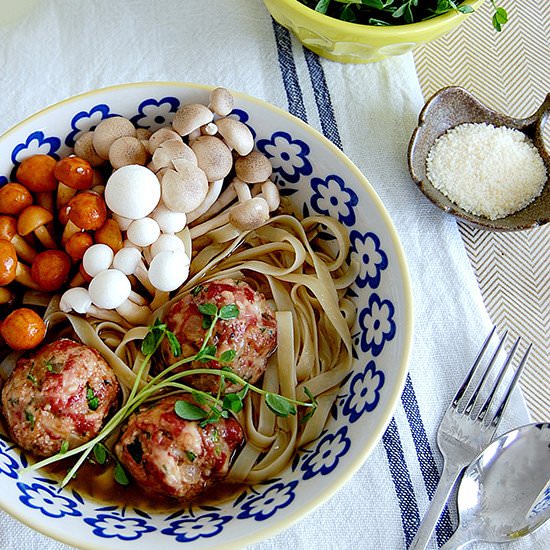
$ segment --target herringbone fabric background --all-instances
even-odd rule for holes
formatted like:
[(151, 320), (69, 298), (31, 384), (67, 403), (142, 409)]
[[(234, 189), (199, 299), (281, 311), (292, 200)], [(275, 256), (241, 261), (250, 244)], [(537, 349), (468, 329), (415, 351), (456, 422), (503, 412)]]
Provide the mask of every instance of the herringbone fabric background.
[[(550, 91), (550, 2), (546, 0), (502, 0), (496, 3), (506, 8), (510, 19), (499, 34), (491, 26), (492, 7), (488, 1), (458, 29), (434, 42), (421, 47), (415, 54), (416, 65), (423, 91), (426, 99), (443, 86), (460, 85), (469, 90), (488, 106), (512, 116), (523, 118), (535, 112)], [(459, 223), (461, 235), (478, 280), (485, 303), (493, 322), (502, 330), (508, 329), (512, 335), (523, 335), (535, 345), (530, 360), (522, 379), (522, 389), (534, 420), (550, 420), (550, 225), (526, 231), (513, 233), (496, 233), (476, 229), (464, 223)], [(550, 130), (548, 126), (545, 136), (548, 149)]]

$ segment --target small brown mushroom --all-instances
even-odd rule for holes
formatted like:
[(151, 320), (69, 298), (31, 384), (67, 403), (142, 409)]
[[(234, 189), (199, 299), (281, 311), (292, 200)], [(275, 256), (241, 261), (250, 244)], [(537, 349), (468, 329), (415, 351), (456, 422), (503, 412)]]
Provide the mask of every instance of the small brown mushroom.
[(52, 249), (58, 248), (46, 226), (49, 223), (53, 220), (53, 214), (43, 207), (36, 205), (31, 205), (24, 209), (19, 216), (17, 222), (17, 231), (22, 236), (26, 236), (33, 232), (45, 248)]
[(187, 214), (187, 222), (190, 223), (197, 219), (210, 209), (219, 197), (222, 189), (223, 184), (223, 180), (218, 180), (210, 183), (208, 192), (205, 198), (198, 208), (192, 211)]
[(214, 181), (223, 179), (228, 175), (233, 166), (233, 158), (229, 149), (219, 138), (207, 135), (204, 135), (199, 137), (191, 143), (191, 148), (196, 156), (198, 165), (205, 173), (208, 181)]
[(235, 160), (235, 173), (239, 179), (247, 183), (260, 183), (266, 181), (272, 175), (272, 167), (271, 163), (267, 157), (258, 151), (251, 151), (248, 155), (240, 157)]
[(124, 136), (115, 140), (110, 147), (109, 152), (109, 161), (113, 168), (116, 169), (127, 165), (134, 164), (145, 165), (147, 161), (147, 152), (142, 142), (135, 137), (129, 136)]
[(162, 202), (171, 210), (186, 213), (196, 209), (204, 200), (208, 192), (208, 182), (205, 174), (201, 169), (189, 162), (184, 164), (183, 161), (178, 164), (178, 170), (168, 169), (164, 175), (161, 182), (162, 194)]
[(130, 120), (120, 116), (105, 118), (98, 124), (93, 133), (93, 146), (99, 156), (105, 159), (109, 159), (109, 150), (114, 141), (121, 137), (128, 136), (135, 137), (136, 133), (136, 129)]
[(16, 182), (11, 182), (3, 185), (0, 189), (0, 213), (3, 214), (17, 215), (26, 207), (32, 204), (33, 200), (32, 195), (26, 187)]
[(261, 226), (269, 220), (269, 208), (267, 202), (262, 197), (254, 197), (244, 202), (237, 204), (229, 210), (229, 222), (239, 230), (251, 230)]
[(228, 147), (234, 150), (241, 156), (245, 156), (252, 152), (254, 145), (254, 137), (248, 126), (237, 120), (230, 118), (221, 118), (216, 121), (216, 125), (219, 133)]
[(148, 141), (148, 150), (152, 155), (160, 144), (164, 142), (169, 140), (176, 139), (181, 139), (180, 135), (172, 129), (168, 127), (162, 127), (154, 132), (150, 137)]
[(218, 87), (213, 90), (210, 94), (210, 101), (208, 106), (213, 112), (222, 117), (224, 117), (231, 113), (233, 109), (234, 103), (234, 99), (231, 93), (227, 89), (222, 87)]
[(10, 216), (0, 216), (0, 239), (4, 239), (10, 242), (14, 246), (18, 256), (20, 258), (26, 262), (31, 263), (37, 255), (37, 251), (27, 243), (28, 242), (17, 233), (17, 220)]
[(189, 146), (182, 141), (181, 137), (177, 136), (176, 138), (163, 141), (154, 151), (151, 163), (151, 167), (155, 173), (164, 168), (173, 168), (175, 160), (182, 159), (195, 165), (197, 165), (197, 159), (195, 154)]
[(96, 167), (102, 165), (106, 160), (99, 156), (93, 145), (94, 132), (90, 131), (81, 133), (74, 144), (74, 151), (77, 156), (89, 162), (91, 166)]
[(172, 125), (173, 129), (181, 136), (186, 136), (213, 120), (213, 113), (205, 106), (201, 104), (185, 104), (178, 109), (173, 120)]

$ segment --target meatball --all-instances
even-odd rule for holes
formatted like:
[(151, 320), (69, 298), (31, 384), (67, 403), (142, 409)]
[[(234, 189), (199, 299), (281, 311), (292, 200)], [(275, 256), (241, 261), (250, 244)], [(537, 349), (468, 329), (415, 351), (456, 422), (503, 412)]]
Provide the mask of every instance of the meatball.
[(96, 350), (68, 339), (63, 338), (43, 346), (31, 354), (20, 358), (2, 390), (2, 403), (3, 413), (13, 440), (23, 448), (39, 456), (50, 456), (60, 451), (63, 441), (71, 448), (84, 443), (97, 435), (111, 409), (118, 404), (120, 386), (112, 369)]
[(227, 475), (233, 453), (243, 442), (243, 431), (238, 421), (231, 417), (201, 426), (200, 421), (190, 421), (180, 418), (174, 411), (175, 403), (179, 400), (186, 400), (198, 406), (189, 395), (183, 394), (164, 398), (156, 403), (152, 407), (143, 409), (130, 417), (127, 425), (115, 447), (115, 453), (123, 465), (143, 490), (152, 495), (168, 496), (181, 500), (190, 500)]
[[(219, 309), (226, 305), (235, 304), (240, 312), (236, 318), (217, 321), (210, 343), (216, 346), (218, 356), (229, 350), (233, 350), (237, 354), (229, 366), (239, 376), (251, 383), (255, 383), (264, 373), (269, 356), (274, 352), (277, 342), (277, 330), (275, 317), (263, 294), (252, 289), (248, 282), (226, 279), (220, 279), (197, 287), (189, 294), (173, 304), (164, 319), (168, 329), (174, 333), (182, 348), (181, 358), (195, 355), (200, 349), (207, 331), (203, 326), (203, 315), (199, 310), (199, 305), (212, 303)], [(193, 375), (185, 380), (194, 387), (206, 391), (216, 392), (219, 386), (220, 377), (208, 375)], [(208, 368), (220, 368), (219, 362), (213, 361), (207, 362), (195, 361), (181, 367), (181, 369)], [(170, 365), (178, 360), (171, 352), (169, 343), (165, 341), (163, 345), (164, 358)], [(239, 386), (226, 381), (225, 392), (238, 391)]]

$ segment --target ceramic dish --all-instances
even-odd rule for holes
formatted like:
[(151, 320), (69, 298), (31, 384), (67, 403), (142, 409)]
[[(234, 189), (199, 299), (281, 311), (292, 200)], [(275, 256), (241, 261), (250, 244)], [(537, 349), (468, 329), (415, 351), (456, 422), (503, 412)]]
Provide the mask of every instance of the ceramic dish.
[[(43, 472), (22, 472), (26, 459), (4, 435), (0, 440), (0, 507), (33, 528), (70, 545), (81, 548), (122, 549), (173, 548), (184, 542), (189, 549), (239, 548), (284, 529), (331, 496), (364, 462), (382, 435), (400, 395), (405, 379), (412, 332), (412, 308), (409, 278), (404, 255), (391, 221), (376, 193), (354, 165), (331, 143), (298, 119), (261, 101), (237, 93), (233, 115), (249, 124), (256, 136), (257, 147), (271, 158), (278, 185), (300, 211), (327, 214), (338, 219), (349, 229), (353, 254), (361, 263), (360, 273), (351, 289), (357, 305), (357, 320), (353, 332), (356, 357), (353, 370), (345, 380), (334, 406), (331, 419), (320, 437), (297, 454), (291, 464), (278, 478), (246, 489), (230, 500), (209, 506), (185, 506), (173, 513), (156, 513), (129, 505), (121, 507), (91, 500), (69, 488), (62, 490)], [(6, 133), (0, 140), (0, 174), (5, 182), (14, 166), (27, 156), (38, 153), (63, 156), (70, 151), (78, 134), (95, 126), (102, 119), (117, 113), (130, 118), (137, 126), (154, 129), (170, 121), (180, 103), (198, 102), (207, 103), (210, 88), (182, 83), (141, 83), (103, 89), (68, 99), (29, 118)]]
[(464, 123), (487, 123), (496, 126), (506, 126), (523, 132), (536, 146), (546, 166), (547, 176), (550, 175), (550, 156), (544, 145), (543, 130), (550, 111), (550, 95), (533, 115), (524, 119), (513, 118), (497, 112), (485, 106), (466, 90), (460, 87), (447, 87), (440, 90), (429, 99), (420, 113), (418, 126), (413, 133), (409, 146), (408, 159), (410, 174), (421, 191), (435, 204), (447, 212), (477, 227), (489, 230), (508, 231), (522, 230), (542, 225), (550, 221), (550, 186), (547, 181), (541, 195), (525, 208), (505, 217), (494, 220), (471, 214), (452, 202), (431, 183), (426, 174), (426, 161), (428, 154), (436, 139), (450, 129)]

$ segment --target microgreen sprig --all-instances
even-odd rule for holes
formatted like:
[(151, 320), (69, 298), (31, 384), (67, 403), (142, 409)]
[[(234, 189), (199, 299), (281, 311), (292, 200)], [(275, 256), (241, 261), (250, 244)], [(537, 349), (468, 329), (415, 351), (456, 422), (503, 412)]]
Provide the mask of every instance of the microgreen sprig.
[[(309, 409), (303, 420), (310, 418), (316, 410), (317, 402), (308, 389), (303, 390), (312, 402), (305, 402), (285, 397), (262, 389), (252, 385), (231, 370), (230, 365), (236, 355), (234, 350), (227, 350), (217, 357), (217, 347), (210, 342), (216, 323), (236, 318), (240, 314), (237, 306), (233, 304), (226, 305), (219, 308), (214, 304), (208, 303), (198, 307), (203, 317), (203, 326), (206, 332), (200, 349), (196, 354), (178, 360), (147, 381), (144, 380), (145, 370), (165, 338), (174, 357), (181, 356), (181, 346), (175, 335), (169, 330), (166, 324), (157, 319), (150, 328), (141, 345), (142, 361), (137, 371), (135, 380), (125, 404), (108, 420), (97, 436), (81, 446), (71, 449), (66, 446), (57, 454), (31, 465), (27, 469), (36, 470), (62, 459), (80, 455), (61, 483), (62, 488), (73, 478), (84, 461), (93, 453), (96, 461), (101, 464), (110, 456), (115, 462), (115, 479), (122, 484), (127, 484), (127, 475), (115, 456), (102, 442), (108, 437), (134, 412), (146, 401), (158, 398), (174, 391), (189, 393), (197, 404), (184, 400), (177, 400), (174, 407), (174, 413), (184, 420), (200, 421), (203, 426), (229, 417), (230, 413), (238, 413), (243, 409), (245, 395), (251, 390), (263, 396), (266, 404), (276, 415), (283, 417), (297, 414), (296, 406), (302, 406)], [(216, 395), (193, 388), (181, 382), (185, 377), (205, 374), (220, 377), (219, 389)], [(195, 361), (204, 362), (213, 361), (221, 365), (219, 369), (215, 368), (196, 368), (177, 371), (179, 367)], [(242, 387), (239, 392), (224, 394), (223, 390), (227, 380)]]

